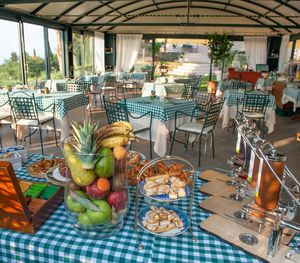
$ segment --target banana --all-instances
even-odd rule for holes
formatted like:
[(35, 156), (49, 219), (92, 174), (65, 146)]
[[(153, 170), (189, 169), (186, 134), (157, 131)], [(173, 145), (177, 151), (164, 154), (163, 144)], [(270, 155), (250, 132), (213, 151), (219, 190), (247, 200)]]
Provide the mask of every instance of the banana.
[(100, 141), (100, 146), (105, 147), (113, 148), (117, 145), (126, 145), (129, 141), (129, 139), (127, 135), (114, 135), (116, 136), (112, 136)]
[(129, 122), (125, 121), (120, 121), (110, 124), (113, 126), (123, 126), (128, 127), (126, 128), (130, 131), (133, 131), (133, 127), (132, 126)]
[(109, 125), (106, 129), (101, 131), (102, 132), (98, 132), (98, 136), (99, 140), (102, 140), (112, 136), (119, 135), (127, 135), (131, 132), (126, 128), (128, 127), (122, 126), (113, 126)]

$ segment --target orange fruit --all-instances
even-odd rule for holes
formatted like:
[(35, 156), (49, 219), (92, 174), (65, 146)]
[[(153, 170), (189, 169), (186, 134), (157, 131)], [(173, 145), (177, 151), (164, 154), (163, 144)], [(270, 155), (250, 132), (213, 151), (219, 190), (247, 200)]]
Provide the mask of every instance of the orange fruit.
[(99, 178), (97, 182), (97, 186), (99, 190), (104, 191), (108, 191), (110, 188), (110, 181), (106, 178)]

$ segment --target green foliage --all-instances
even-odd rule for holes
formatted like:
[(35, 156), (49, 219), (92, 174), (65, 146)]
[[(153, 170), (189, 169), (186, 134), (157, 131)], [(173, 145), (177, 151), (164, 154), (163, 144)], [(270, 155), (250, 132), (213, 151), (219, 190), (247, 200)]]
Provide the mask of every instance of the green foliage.
[(228, 36), (224, 34), (220, 35), (216, 33), (212, 34), (207, 35), (208, 41), (207, 45), (210, 51), (209, 55), (212, 60), (212, 63), (216, 66), (217, 66), (225, 62), (225, 60), (229, 60), (229, 59), (232, 55), (230, 52), (230, 50), (233, 45)]
[(3, 64), (0, 65), (0, 85), (7, 86), (12, 86), (22, 82), (21, 75), (21, 66), (20, 59), (17, 54), (16, 52), (12, 52), (9, 59), (6, 59)]

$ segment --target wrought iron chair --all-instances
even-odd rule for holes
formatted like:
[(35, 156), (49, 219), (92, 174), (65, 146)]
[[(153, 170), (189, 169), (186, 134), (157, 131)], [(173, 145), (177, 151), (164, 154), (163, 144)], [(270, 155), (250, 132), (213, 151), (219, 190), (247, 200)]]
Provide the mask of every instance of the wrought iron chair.
[(184, 99), (193, 99), (195, 95), (196, 90), (194, 85), (188, 84), (184, 84), (184, 89), (183, 89), (181, 97)]
[(149, 117), (149, 121), (148, 125), (146, 125), (138, 129), (134, 129), (133, 133), (138, 134), (147, 131), (149, 132), (150, 154), (150, 158), (152, 159), (152, 137), (151, 133), (152, 123), (152, 112), (147, 112), (144, 114), (140, 116), (133, 116), (128, 110), (126, 104), (126, 100), (119, 100), (117, 97), (113, 96), (107, 96), (103, 95), (104, 108), (105, 108), (108, 123), (110, 124), (119, 121), (125, 121), (129, 122), (129, 117), (133, 119), (140, 119), (144, 117)]
[[(266, 109), (269, 102), (270, 101), (269, 94), (262, 94), (249, 92), (245, 92), (244, 97), (242, 100), (237, 100), (237, 111), (236, 118), (243, 117), (253, 120), (257, 122), (257, 127), (262, 130), (263, 134), (264, 133), (264, 129), (265, 128), (261, 127), (261, 122), (263, 122), (265, 118)], [(240, 110), (240, 105), (242, 101), (242, 107)], [(235, 129), (235, 124), (234, 126), (234, 131)]]
[[(2, 104), (0, 106), (0, 127), (2, 125), (10, 125), (11, 127), (11, 115), (10, 110), (6, 109), (1, 109), (4, 106), (8, 103), (8, 100), (6, 101)], [(1, 149), (3, 147), (2, 142), (1, 135), (0, 137), (0, 145)]]
[[(173, 148), (174, 141), (181, 143), (185, 145), (185, 150), (187, 150), (188, 145), (189, 135), (192, 134), (199, 136), (199, 152), (198, 163), (200, 168), (201, 156), (201, 145), (202, 137), (211, 134), (212, 150), (212, 154), (213, 158), (215, 157), (214, 140), (215, 133), (214, 130), (222, 108), (224, 101), (225, 100), (219, 99), (209, 102), (208, 109), (205, 115), (205, 118), (197, 122), (197, 113), (200, 107), (196, 106), (194, 109), (189, 122), (184, 123), (180, 125), (177, 125), (177, 119), (183, 115), (189, 116), (190, 114), (180, 111), (175, 112), (175, 129), (173, 133), (170, 151), (170, 156)], [(187, 133), (185, 142), (179, 141), (175, 139), (177, 131), (181, 131)]]
[(212, 94), (211, 94), (206, 91), (198, 91), (195, 96), (195, 102), (198, 108), (198, 118), (196, 119), (203, 119), (205, 116), (206, 111), (207, 113), (208, 106), (212, 98)]
[[(31, 144), (31, 137), (38, 129), (40, 134), (40, 139), (42, 154), (44, 154), (43, 142), (42, 133), (42, 126), (47, 123), (52, 122), (53, 126), (56, 144), (58, 146), (56, 130), (54, 115), (55, 113), (55, 104), (51, 104), (45, 108), (41, 108), (37, 103), (33, 92), (29, 94), (25, 92), (16, 92), (11, 94), (8, 93), (9, 102), (13, 115), (16, 127), (16, 137), (17, 139), (18, 126), (29, 126), (29, 135), (24, 138), (25, 141), (28, 136)], [(52, 116), (42, 115), (38, 114), (41, 112), (46, 112), (46, 111), (51, 113)], [(31, 133), (31, 128), (35, 128), (34, 132)]]

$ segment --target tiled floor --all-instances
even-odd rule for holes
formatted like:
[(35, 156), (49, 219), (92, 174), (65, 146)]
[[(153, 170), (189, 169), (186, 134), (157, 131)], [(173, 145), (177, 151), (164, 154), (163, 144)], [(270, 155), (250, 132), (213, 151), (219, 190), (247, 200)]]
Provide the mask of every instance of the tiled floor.
[[(294, 174), (300, 179), (300, 142), (296, 142), (296, 133), (300, 131), (300, 121), (295, 120), (285, 117), (276, 116), (277, 122), (274, 132), (265, 138), (269, 140), (279, 149), (287, 153), (287, 165)], [(227, 169), (227, 159), (231, 157), (234, 151), (236, 140), (236, 134), (228, 133), (226, 129), (221, 129), (221, 121), (219, 120), (216, 129), (216, 138), (215, 142), (216, 148), (216, 158), (213, 160), (211, 150), (208, 146), (206, 153), (202, 154), (201, 169), (212, 168), (218, 167)], [(184, 150), (183, 145), (175, 142), (173, 152), (174, 155), (181, 156), (187, 159), (197, 167), (198, 153), (198, 144), (195, 144), (193, 149), (190, 144), (187, 151)], [(61, 151), (60, 148), (55, 146), (54, 136), (51, 130), (48, 134), (44, 132), (45, 143), (44, 144), (46, 154), (50, 154), (61, 155)], [(14, 144), (12, 132), (5, 128), (1, 128), (1, 135), (4, 147)], [(149, 156), (149, 152), (148, 141), (140, 140), (140, 142), (132, 144), (134, 149), (143, 153), (147, 156)], [(41, 153), (38, 134), (37, 132), (34, 136), (32, 145), (27, 144), (29, 151), (36, 153)], [(99, 113), (93, 114), (93, 120), (98, 121), (100, 125), (104, 125), (107, 123), (104, 111)]]

